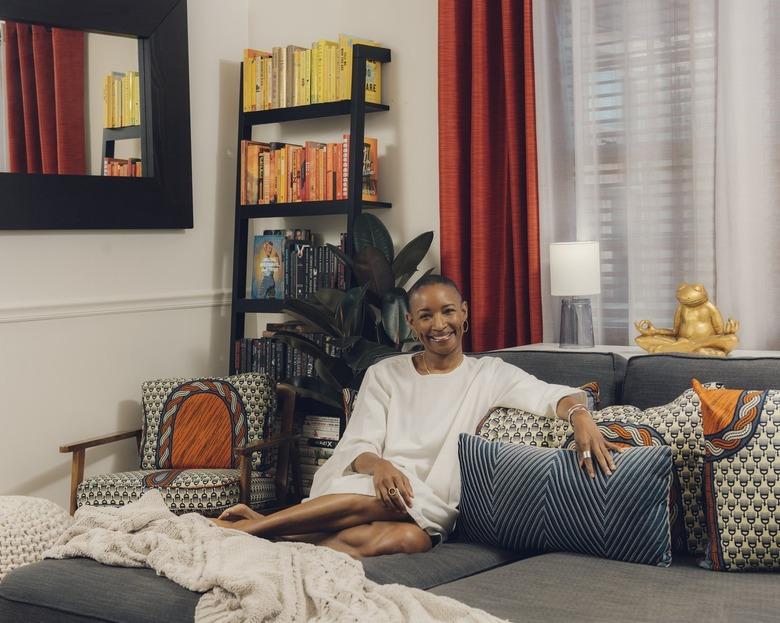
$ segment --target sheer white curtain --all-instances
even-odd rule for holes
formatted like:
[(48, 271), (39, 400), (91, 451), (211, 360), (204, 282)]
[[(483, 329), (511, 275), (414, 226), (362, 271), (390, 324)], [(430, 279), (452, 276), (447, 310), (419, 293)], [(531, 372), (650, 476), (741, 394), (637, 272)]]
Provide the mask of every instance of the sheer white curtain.
[[(743, 348), (769, 348), (773, 339), (748, 307), (760, 299), (744, 300), (749, 280), (736, 270), (750, 270), (760, 247), (749, 244), (750, 233), (767, 239), (764, 265), (768, 271), (780, 268), (769, 249), (778, 237), (748, 220), (733, 224), (749, 207), (741, 195), (727, 201), (724, 194), (743, 192), (777, 197), (777, 133), (768, 131), (778, 123), (763, 118), (776, 113), (769, 93), (776, 83), (752, 69), (762, 61), (768, 73), (776, 40), (777, 1), (719, 2), (713, 0), (540, 0), (534, 3), (534, 26), (539, 148), (541, 232), (543, 254), (550, 241), (600, 239), (602, 252), (602, 294), (593, 301), (598, 343), (630, 344), (636, 334), (633, 321), (648, 318), (658, 326), (671, 326), (675, 306), (674, 291), (678, 281), (703, 282), (724, 313), (743, 321), (742, 344)], [(558, 300), (545, 297), (545, 340), (556, 341)], [(764, 153), (761, 172), (748, 164), (751, 145), (761, 144), (775, 154)], [(748, 114), (757, 136), (742, 135), (743, 116)], [(780, 299), (759, 294), (769, 310)], [(750, 53), (740, 46), (743, 36), (752, 40)], [(749, 25), (761, 19), (763, 38)], [(723, 109), (724, 89), (735, 102)], [(547, 261), (543, 258), (543, 279), (548, 280)], [(743, 179), (733, 173), (741, 166), (746, 169)], [(764, 117), (749, 110), (750, 106), (762, 109)], [(733, 63), (726, 77), (723, 62)], [(750, 91), (736, 81), (753, 83)], [(733, 239), (742, 233), (745, 245)], [(757, 13), (752, 21), (742, 13)], [(736, 53), (748, 59), (733, 60)]]

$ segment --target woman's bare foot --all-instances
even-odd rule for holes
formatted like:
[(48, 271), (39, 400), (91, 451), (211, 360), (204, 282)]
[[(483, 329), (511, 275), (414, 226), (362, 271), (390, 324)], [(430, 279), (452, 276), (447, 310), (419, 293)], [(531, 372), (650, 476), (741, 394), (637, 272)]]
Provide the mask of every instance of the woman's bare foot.
[(252, 520), (260, 519), (265, 516), (253, 510), (245, 504), (238, 504), (227, 509), (219, 515), (218, 520), (224, 522), (233, 522), (247, 519)]

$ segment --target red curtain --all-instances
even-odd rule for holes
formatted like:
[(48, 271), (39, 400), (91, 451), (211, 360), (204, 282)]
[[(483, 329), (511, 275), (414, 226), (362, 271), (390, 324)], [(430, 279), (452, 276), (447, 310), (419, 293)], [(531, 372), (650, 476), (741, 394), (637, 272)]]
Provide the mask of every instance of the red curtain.
[(10, 173), (37, 173), (84, 174), (86, 163), (84, 104), (84, 37), (82, 32), (11, 22), (6, 22), (4, 73), (7, 81), (7, 106)]
[(460, 285), (470, 306), (470, 329), (466, 349), (481, 351), (542, 341), (542, 325), (539, 234), (531, 0), (439, 0), (439, 152), (441, 255), (442, 272)]

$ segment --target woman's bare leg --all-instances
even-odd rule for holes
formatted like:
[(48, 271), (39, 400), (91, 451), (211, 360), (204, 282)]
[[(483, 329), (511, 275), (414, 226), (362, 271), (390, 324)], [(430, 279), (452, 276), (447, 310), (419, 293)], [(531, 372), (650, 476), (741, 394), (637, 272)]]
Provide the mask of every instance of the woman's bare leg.
[(374, 556), (397, 553), (415, 553), (428, 551), (433, 546), (429, 535), (415, 524), (406, 522), (392, 521), (377, 521), (370, 524), (355, 526), (310, 542), (345, 553), (357, 559)]
[(356, 494), (332, 494), (315, 498), (267, 516), (256, 519), (248, 519), (232, 522), (216, 521), (217, 525), (242, 530), (261, 537), (269, 537), (302, 533), (325, 532), (336, 532), (349, 528), (378, 521), (390, 521), (401, 522), (410, 520), (405, 512), (387, 508), (379, 498)]

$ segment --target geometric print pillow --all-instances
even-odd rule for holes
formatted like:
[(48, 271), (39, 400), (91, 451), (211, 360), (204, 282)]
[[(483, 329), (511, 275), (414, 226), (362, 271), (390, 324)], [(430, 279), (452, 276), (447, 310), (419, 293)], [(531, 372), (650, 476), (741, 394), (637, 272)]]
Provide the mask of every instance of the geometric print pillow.
[[(622, 448), (646, 446), (666, 446), (664, 439), (657, 431), (648, 425), (623, 422), (600, 420), (596, 425), (606, 440)], [(683, 514), (680, 485), (676, 470), (672, 470), (672, 482), (669, 493), (669, 523), (671, 532), (672, 552), (687, 552), (683, 518)], [(561, 447), (568, 450), (577, 449), (573, 431), (564, 441)]]
[[(607, 407), (593, 414), (596, 424), (602, 421), (630, 423), (647, 425), (659, 433), (666, 444), (671, 447), (674, 467), (680, 487), (679, 497), (682, 503), (683, 522), (685, 534), (686, 550), (691, 555), (704, 555), (708, 541), (704, 505), (703, 469), (704, 465), (704, 436), (699, 397), (693, 389), (689, 389), (668, 404), (649, 408), (643, 411), (636, 407), (623, 405)], [(716, 383), (707, 386), (717, 387)]]
[(460, 434), (458, 447), (462, 486), (458, 528), (463, 539), (523, 552), (569, 551), (628, 562), (667, 566), (671, 563), (671, 547), (668, 506), (671, 470), (671, 449), (667, 446), (636, 447), (613, 455), (617, 468), (609, 478), (597, 469), (595, 478), (590, 478), (579, 466), (577, 453), (567, 450), (487, 441), (479, 436)]
[[(166, 379), (147, 381), (142, 384), (142, 403), (144, 416), (141, 452), (141, 468), (146, 470), (203, 468), (226, 469), (237, 467), (237, 460), (232, 449), (266, 438), (276, 412), (276, 394), (273, 382), (263, 374), (249, 373), (222, 378)], [(268, 468), (270, 457), (258, 453), (254, 460), (256, 470)]]
[(693, 379), (693, 388), (701, 399), (705, 446), (704, 483), (709, 544), (704, 565), (709, 569), (727, 571), (754, 570), (780, 570), (780, 390), (750, 391), (735, 389), (707, 389)]
[[(490, 410), (476, 427), (475, 433), (486, 440), (553, 448), (560, 447), (564, 438), (572, 430), (567, 423), (558, 418), (551, 418), (527, 412), (521, 409), (502, 407), (497, 407)], [(595, 381), (579, 387), (586, 393), (588, 409), (592, 411), (597, 408), (600, 401), (599, 386)]]

